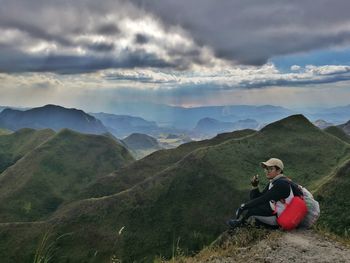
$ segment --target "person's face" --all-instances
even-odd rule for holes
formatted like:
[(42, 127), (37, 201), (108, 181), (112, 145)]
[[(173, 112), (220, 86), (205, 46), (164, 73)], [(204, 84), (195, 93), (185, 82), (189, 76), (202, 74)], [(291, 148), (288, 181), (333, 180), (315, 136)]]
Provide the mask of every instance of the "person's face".
[(266, 176), (268, 179), (272, 179), (278, 175), (280, 174), (280, 170), (277, 170), (276, 167), (272, 166), (268, 167), (270, 166), (267, 166), (264, 168)]

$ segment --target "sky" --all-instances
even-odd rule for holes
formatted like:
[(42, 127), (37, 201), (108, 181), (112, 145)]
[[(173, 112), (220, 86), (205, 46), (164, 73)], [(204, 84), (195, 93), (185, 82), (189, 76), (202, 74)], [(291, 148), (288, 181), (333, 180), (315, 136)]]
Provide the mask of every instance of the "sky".
[(94, 111), (113, 112), (113, 105), (120, 103), (147, 102), (189, 107), (217, 105), (277, 105), (291, 108), (308, 107), (330, 107), (348, 105), (350, 97), (350, 17), (348, 13), (350, 2), (346, 0), (251, 0), (247, 1), (227, 0), (100, 0), (0, 0), (0, 105), (30, 107), (54, 104)]

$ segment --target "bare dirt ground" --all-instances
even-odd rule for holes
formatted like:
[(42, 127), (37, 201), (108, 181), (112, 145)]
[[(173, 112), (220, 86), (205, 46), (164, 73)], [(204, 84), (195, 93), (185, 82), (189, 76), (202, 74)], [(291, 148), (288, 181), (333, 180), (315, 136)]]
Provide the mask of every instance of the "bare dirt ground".
[(217, 263), (236, 262), (243, 262), (248, 263), (253, 262), (276, 263), (286, 262), (303, 263), (315, 262), (320, 263), (333, 262), (337, 263), (350, 262), (350, 249), (349, 247), (317, 233), (312, 230), (298, 230), (290, 232), (281, 232), (275, 235), (271, 238), (266, 238), (251, 246), (241, 248), (234, 256), (226, 255), (223, 257), (217, 257), (205, 260), (205, 262)]

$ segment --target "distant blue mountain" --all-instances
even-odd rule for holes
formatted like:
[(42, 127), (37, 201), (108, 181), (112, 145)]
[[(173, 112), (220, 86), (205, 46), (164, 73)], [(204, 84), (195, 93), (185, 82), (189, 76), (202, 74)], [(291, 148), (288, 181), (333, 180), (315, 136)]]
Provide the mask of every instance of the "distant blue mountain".
[(314, 121), (318, 119), (322, 119), (332, 123), (339, 124), (346, 122), (350, 119), (350, 105), (345, 106), (323, 109), (317, 109), (311, 110), (307, 113), (304, 115), (312, 121)]
[(118, 104), (110, 108), (110, 111), (116, 114), (122, 114), (138, 116), (150, 120), (156, 121), (161, 126), (173, 126), (182, 129), (192, 130), (200, 119), (206, 118), (210, 118), (225, 122), (233, 122), (245, 119), (254, 119), (260, 123), (269, 123), (286, 117), (295, 114), (296, 112), (283, 107), (267, 105), (263, 106), (234, 105), (224, 106), (197, 107), (193, 108), (174, 107), (165, 105), (146, 103), (128, 103), (126, 104)]
[(101, 121), (92, 116), (87, 114), (81, 110), (73, 109), (68, 109), (60, 106), (52, 105), (46, 105), (46, 106), (35, 108), (29, 110), (23, 111), (6, 108), (0, 114), (0, 127), (9, 129), (15, 131), (24, 128), (42, 129), (49, 128), (57, 131), (63, 128), (71, 129), (83, 133), (99, 134), (106, 133), (107, 129), (101, 122)]
[(140, 117), (136, 117), (125, 115), (119, 115), (103, 113), (89, 113), (93, 116), (101, 121), (109, 130), (112, 133), (119, 138), (123, 137), (128, 136), (133, 133), (153, 134), (159, 130), (159, 128), (156, 123), (157, 122), (152, 121), (148, 121)]
[(209, 118), (203, 118), (198, 122), (196, 126), (193, 130), (193, 135), (197, 137), (211, 137), (215, 136), (220, 133), (229, 132), (236, 131), (234, 130), (251, 129), (256, 129), (259, 127), (259, 123), (256, 121), (252, 119), (240, 120), (236, 122), (222, 122), (215, 119)]
[(0, 106), (0, 114), (4, 109), (9, 108), (18, 110), (22, 110), (21, 111), (30, 109), (31, 108), (16, 107), (2, 106)]

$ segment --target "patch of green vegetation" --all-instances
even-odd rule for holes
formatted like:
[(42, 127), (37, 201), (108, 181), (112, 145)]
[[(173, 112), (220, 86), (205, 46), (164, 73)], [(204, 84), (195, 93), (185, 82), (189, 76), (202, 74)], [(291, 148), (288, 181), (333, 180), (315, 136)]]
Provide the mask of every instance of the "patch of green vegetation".
[[(273, 231), (261, 228), (257, 228), (248, 226), (243, 228), (238, 228), (233, 231), (226, 231), (219, 236), (215, 241), (208, 246), (204, 248), (197, 254), (193, 256), (187, 256), (182, 250), (180, 240), (175, 244), (174, 244), (172, 249), (173, 253), (171, 259), (167, 260), (164, 256), (160, 256), (155, 259), (153, 263), (169, 262), (180, 263), (198, 263), (212, 261), (216, 258), (224, 261), (226, 257), (230, 257), (230, 260), (237, 260), (242, 251), (253, 246), (262, 240), (272, 240), (276, 243), (276, 239), (282, 234), (280, 231)], [(255, 254), (254, 249), (251, 252)]]
[(139, 160), (153, 153), (154, 152), (159, 150), (159, 148), (150, 148), (148, 149), (136, 150), (132, 150), (130, 151), (133, 156), (136, 160)]
[(334, 176), (332, 177), (324, 184), (318, 190), (315, 195), (316, 199), (319, 200), (321, 209), (321, 215), (319, 219), (318, 224), (321, 228), (337, 234), (345, 238), (350, 239), (350, 201), (348, 193), (350, 188), (350, 160), (340, 168), (336, 171)]
[(132, 164), (124, 168), (118, 170), (112, 174), (105, 177), (101, 177), (97, 181), (93, 183), (83, 191), (81, 198), (100, 197), (117, 193), (127, 189), (160, 172), (177, 163), (187, 155), (192, 152), (198, 149), (216, 145), (229, 140), (235, 140), (243, 137), (250, 136), (256, 133), (256, 131), (247, 129), (247, 130), (236, 131), (231, 133), (226, 133), (220, 134), (213, 138), (213, 139), (187, 143), (173, 149), (163, 150), (159, 150)]
[(350, 144), (350, 135), (346, 134), (341, 128), (334, 126), (329, 126), (331, 127), (327, 127), (324, 131), (335, 136), (344, 141)]
[(19, 131), (0, 136), (0, 174), (7, 168), (15, 163), (26, 154), (53, 136), (55, 132), (49, 129), (40, 130), (26, 129), (21, 129)]
[(11, 221), (17, 221), (38, 220), (46, 217), (57, 209), (62, 203), (74, 200), (79, 194), (81, 190), (98, 177), (105, 175), (117, 169), (122, 166), (135, 161), (127, 150), (109, 137), (94, 135), (85, 135), (68, 130), (63, 130), (29, 153), (9, 169), (2, 174), (0, 180), (0, 207), (2, 212), (0, 218), (2, 222)]

